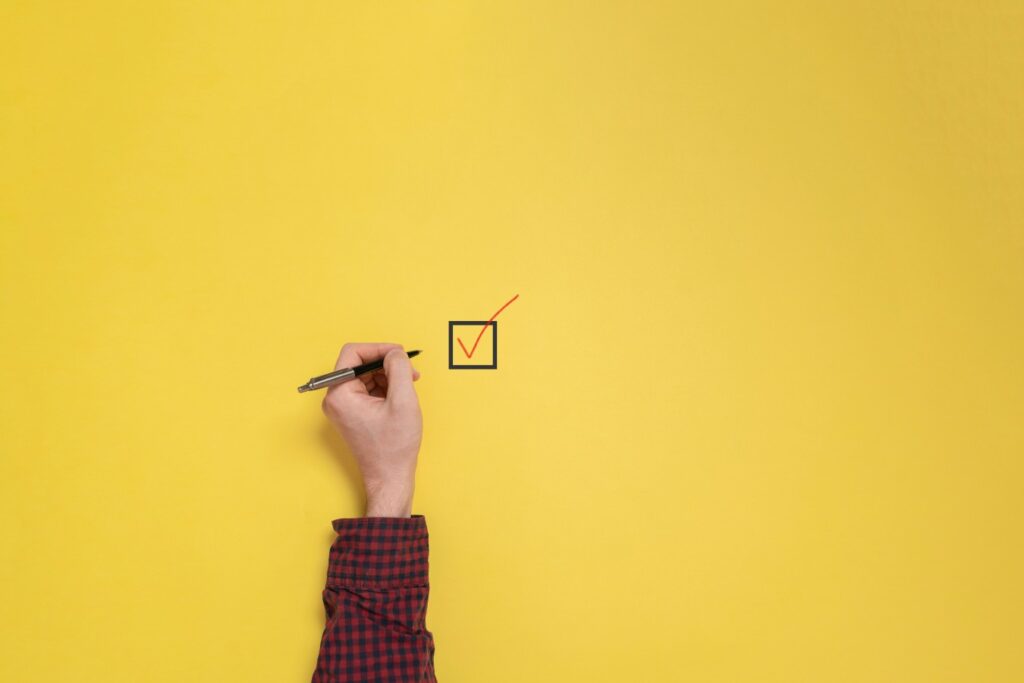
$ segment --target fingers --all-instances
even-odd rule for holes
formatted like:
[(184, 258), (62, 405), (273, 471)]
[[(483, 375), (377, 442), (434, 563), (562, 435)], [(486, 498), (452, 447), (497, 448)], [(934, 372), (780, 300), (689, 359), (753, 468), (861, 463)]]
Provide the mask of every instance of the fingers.
[(336, 363), (335, 370), (359, 365), (377, 360), (385, 356), (387, 352), (393, 349), (400, 349), (402, 345), (391, 343), (347, 343), (342, 348)]
[[(367, 374), (363, 375), (358, 378), (365, 389), (371, 396), (382, 398), (386, 396), (388, 385), (387, 376), (382, 368)], [(413, 368), (413, 382), (418, 381), (420, 377), (420, 373)]]
[(375, 392), (381, 389), (386, 389), (386, 384), (383, 380), (384, 375), (382, 371), (374, 372), (361, 376), (358, 378), (363, 384), (368, 392), (372, 395), (376, 395)]
[(417, 400), (413, 386), (414, 372), (411, 363), (404, 350), (400, 348), (388, 351), (384, 359), (385, 380), (387, 387), (387, 401), (395, 405), (404, 405)]
[[(342, 348), (336, 362), (335, 369), (352, 367), (377, 360), (383, 357), (390, 350), (402, 347), (401, 345), (392, 343), (347, 343)], [(331, 387), (328, 391), (339, 395), (339, 398), (344, 397), (372, 394), (369, 381), (376, 373), (360, 377), (361, 381), (350, 381)]]
[[(383, 369), (382, 369), (364, 377), (371, 377), (377, 386), (382, 386), (387, 387), (387, 376)], [(413, 367), (413, 380), (414, 382), (419, 380), (421, 376), (419, 372)]]
[[(367, 395), (382, 399), (387, 396), (389, 384), (386, 371), (380, 370), (359, 376), (358, 381), (349, 381), (329, 388), (328, 393), (335, 400), (343, 400)], [(380, 359), (393, 350), (402, 351), (402, 345), (393, 343), (347, 343), (342, 347), (334, 369), (352, 367)], [(412, 382), (419, 379), (420, 373), (412, 368)], [(408, 366), (408, 359), (403, 352), (402, 354)]]

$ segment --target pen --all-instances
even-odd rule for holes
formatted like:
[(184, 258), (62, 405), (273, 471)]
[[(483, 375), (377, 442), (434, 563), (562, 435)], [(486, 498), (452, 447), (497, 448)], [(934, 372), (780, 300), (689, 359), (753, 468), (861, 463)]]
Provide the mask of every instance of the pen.
[[(381, 369), (383, 365), (383, 357), (381, 359), (350, 368), (344, 368), (322, 375), (313, 377), (305, 384), (298, 387), (298, 392), (302, 393), (328, 387), (348, 381), (361, 375)], [(420, 350), (407, 351), (407, 357), (412, 358), (419, 354)]]

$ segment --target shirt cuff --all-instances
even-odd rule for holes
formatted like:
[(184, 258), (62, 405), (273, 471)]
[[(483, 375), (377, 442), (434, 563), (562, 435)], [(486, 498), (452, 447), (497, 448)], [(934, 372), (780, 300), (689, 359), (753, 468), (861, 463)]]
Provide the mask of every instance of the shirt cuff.
[(329, 585), (368, 588), (383, 588), (428, 586), (428, 535), (425, 518), (419, 514), (408, 518), (380, 517), (336, 519), (332, 523), (337, 536), (330, 550), (327, 584)]

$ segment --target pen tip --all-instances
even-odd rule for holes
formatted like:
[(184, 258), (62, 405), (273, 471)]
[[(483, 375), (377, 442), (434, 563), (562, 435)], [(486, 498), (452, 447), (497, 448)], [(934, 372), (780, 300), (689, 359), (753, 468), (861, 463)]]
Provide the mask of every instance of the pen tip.
[(309, 388), (308, 384), (305, 384), (298, 387), (298, 391), (299, 393), (303, 393), (309, 390)]

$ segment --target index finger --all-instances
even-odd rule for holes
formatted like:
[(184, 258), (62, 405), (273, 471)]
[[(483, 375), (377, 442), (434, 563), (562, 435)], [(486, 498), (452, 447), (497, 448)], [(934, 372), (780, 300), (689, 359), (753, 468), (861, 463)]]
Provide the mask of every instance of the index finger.
[(342, 348), (336, 362), (335, 370), (351, 367), (381, 359), (392, 349), (402, 348), (402, 344), (390, 343), (347, 343)]

